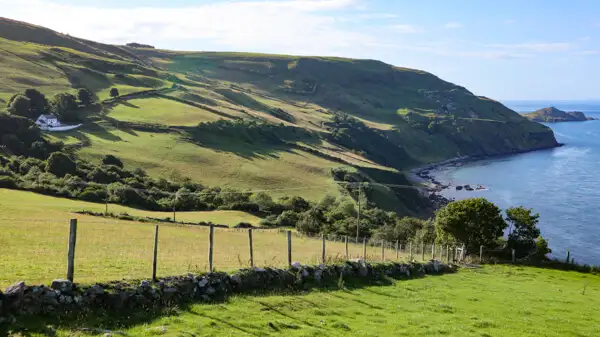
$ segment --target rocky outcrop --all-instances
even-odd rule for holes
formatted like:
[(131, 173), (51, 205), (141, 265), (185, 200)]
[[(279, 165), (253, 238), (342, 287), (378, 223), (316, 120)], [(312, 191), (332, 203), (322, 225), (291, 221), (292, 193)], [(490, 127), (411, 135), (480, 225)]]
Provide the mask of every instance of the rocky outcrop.
[(100, 283), (92, 285), (84, 285), (73, 283), (67, 280), (54, 280), (50, 286), (40, 285), (26, 286), (24, 282), (19, 282), (0, 293), (0, 325), (14, 323), (21, 317), (33, 315), (50, 316), (108, 312), (124, 314), (133, 310), (147, 310), (194, 301), (208, 302), (225, 300), (230, 294), (291, 289), (303, 289), (337, 283), (340, 278), (358, 278), (366, 280), (377, 280), (387, 276), (398, 278), (410, 278), (421, 277), (427, 274), (438, 274), (454, 271), (454, 267), (435, 260), (425, 263), (392, 263), (370, 264), (362, 260), (353, 260), (342, 264), (311, 266), (295, 263), (288, 269), (263, 268), (244, 269), (230, 275), (222, 272), (199, 275), (190, 274), (183, 276), (162, 278), (156, 282), (142, 281)]
[(549, 108), (544, 108), (531, 113), (525, 114), (523, 115), (532, 121), (549, 123), (560, 122), (581, 121), (594, 120), (594, 118), (586, 116), (583, 112), (577, 111), (566, 111), (560, 110), (554, 107), (547, 107)]

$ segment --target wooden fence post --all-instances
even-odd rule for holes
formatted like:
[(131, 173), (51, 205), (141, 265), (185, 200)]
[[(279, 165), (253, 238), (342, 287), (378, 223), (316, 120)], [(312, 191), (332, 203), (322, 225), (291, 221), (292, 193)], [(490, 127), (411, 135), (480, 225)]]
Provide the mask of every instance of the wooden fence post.
[(348, 241), (348, 237), (346, 234), (345, 239), (345, 252), (346, 260), (350, 259), (349, 258), (349, 252)]
[(291, 267), (292, 263), (292, 233), (289, 229), (287, 232), (287, 241), (288, 259), (288, 266)]
[(446, 254), (447, 264), (451, 263), (450, 262), (450, 245), (446, 245)]
[(383, 261), (385, 261), (385, 240), (382, 240), (381, 245), (382, 262)]
[(214, 226), (212, 223), (209, 228), (209, 245), (208, 249), (209, 249), (208, 253), (209, 257), (209, 272), (212, 273), (213, 271), (213, 258), (214, 238)]
[(512, 249), (512, 263), (514, 264), (516, 262), (515, 249)]
[(400, 259), (399, 258), (399, 252), (400, 254), (399, 247), (399, 242), (397, 239), (396, 244), (396, 260)]
[(366, 237), (364, 237), (363, 240), (363, 259), (366, 260), (367, 258), (367, 244)]
[(443, 261), (443, 246), (444, 245), (440, 244), (440, 250), (439, 255), (440, 261)]
[(481, 245), (480, 247), (479, 262), (481, 263), (483, 259), (483, 247), (485, 246)]
[(466, 247), (464, 243), (463, 242), (462, 247), (460, 259), (461, 262), (465, 262), (464, 261), (466, 257)]
[(421, 253), (422, 257), (421, 261), (425, 261), (425, 245), (424, 240), (421, 245)]
[(413, 241), (410, 241), (409, 244), (409, 258), (412, 262), (413, 258), (412, 242)]
[(435, 260), (435, 243), (432, 243), (432, 260)]
[(570, 250), (567, 250), (567, 252), (566, 263), (569, 264), (570, 262)]
[(70, 219), (70, 228), (68, 246), (68, 256), (67, 275), (67, 279), (73, 283), (74, 277), (74, 268), (75, 252), (77, 232), (77, 219)]
[(326, 262), (326, 238), (324, 234), (322, 237), (322, 263), (325, 264)]
[(251, 227), (248, 231), (249, 241), (250, 262), (251, 268), (254, 268), (253, 248), (253, 241), (252, 230)]
[(155, 281), (157, 280), (157, 261), (158, 243), (158, 239), (159, 227), (157, 224), (155, 227), (154, 245), (153, 254), (152, 274), (152, 280)]

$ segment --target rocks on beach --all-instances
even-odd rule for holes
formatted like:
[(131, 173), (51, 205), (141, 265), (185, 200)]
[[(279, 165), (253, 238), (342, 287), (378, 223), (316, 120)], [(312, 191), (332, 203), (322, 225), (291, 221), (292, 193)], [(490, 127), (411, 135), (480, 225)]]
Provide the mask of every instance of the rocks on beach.
[[(463, 165), (463, 163), (459, 161), (466, 158), (460, 158), (456, 161), (452, 161), (436, 164), (420, 170), (416, 172), (416, 176), (428, 182), (427, 191), (429, 195), (429, 199), (437, 203), (442, 206), (454, 200), (454, 199), (447, 198), (440, 194), (443, 190), (453, 187), (452, 185), (441, 182), (435, 178), (433, 172), (442, 168), (451, 167), (458, 167)], [(467, 184), (465, 185), (460, 185), (454, 186), (456, 191), (476, 191), (487, 190), (483, 185), (472, 185)]]

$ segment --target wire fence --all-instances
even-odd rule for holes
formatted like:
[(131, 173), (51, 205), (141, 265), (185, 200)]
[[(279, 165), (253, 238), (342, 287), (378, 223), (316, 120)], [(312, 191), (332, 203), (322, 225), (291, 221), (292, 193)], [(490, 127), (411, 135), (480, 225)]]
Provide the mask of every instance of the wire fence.
[(4, 231), (0, 233), (0, 286), (5, 286), (23, 280), (29, 283), (47, 283), (58, 278), (71, 278), (78, 282), (100, 282), (124, 279), (151, 279), (157, 277), (216, 271), (233, 271), (241, 268), (260, 267), (286, 267), (295, 262), (306, 264), (327, 264), (360, 258), (372, 262), (416, 260), (423, 261), (434, 259), (453, 262), (461, 257), (461, 247), (419, 242), (399, 242), (377, 241), (372, 239), (330, 235), (307, 235), (283, 229), (240, 229), (164, 224), (132, 223), (125, 226), (118, 222), (87, 221), (85, 217), (79, 222), (73, 219), (70, 223), (46, 223), (22, 221), (18, 232)]

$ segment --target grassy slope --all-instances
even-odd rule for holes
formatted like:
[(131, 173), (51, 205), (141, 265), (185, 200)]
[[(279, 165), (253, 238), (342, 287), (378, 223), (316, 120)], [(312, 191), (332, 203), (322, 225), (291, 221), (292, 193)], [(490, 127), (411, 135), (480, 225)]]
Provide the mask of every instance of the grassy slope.
[[(394, 67), (378, 61), (238, 53), (189, 53), (111, 46), (66, 36), (40, 27), (0, 18), (0, 40), (0, 56), (9, 75), (0, 86), (0, 99), (7, 100), (10, 95), (33, 85), (48, 95), (85, 86), (102, 99), (107, 98), (109, 89), (116, 86), (123, 94), (156, 88), (178, 87), (166, 97), (136, 98), (105, 108), (102, 114), (76, 132), (53, 136), (76, 144), (76, 138), (83, 140), (79, 155), (94, 159), (106, 153), (116, 153), (128, 164), (144, 167), (153, 175), (166, 177), (183, 175), (208, 185), (261, 189), (282, 189), (319, 185), (314, 189), (303, 189), (280, 194), (294, 194), (317, 200), (327, 193), (339, 195), (339, 189), (331, 180), (329, 169), (343, 165), (338, 162), (288, 148), (270, 148), (231, 140), (223, 137), (201, 146), (189, 144), (177, 132), (153, 133), (134, 131), (121, 122), (149, 123), (178, 127), (224, 118), (240, 118), (292, 125), (310, 130), (324, 136), (328, 133), (322, 125), (331, 119), (330, 112), (339, 110), (360, 118), (369, 127), (381, 130), (392, 143), (403, 147), (414, 159), (413, 163), (431, 162), (468, 154), (490, 154), (522, 150), (553, 145), (554, 139), (549, 130), (524, 118), (493, 101), (473, 95), (465, 89), (418, 70)], [(404, 116), (409, 114), (422, 123), (425, 130), (431, 120), (444, 120), (449, 118), (441, 109), (441, 104), (451, 106), (452, 112), (464, 126), (465, 131), (456, 133), (452, 127), (443, 127), (433, 134), (409, 126)], [(324, 142), (310, 145), (316, 151), (345, 160), (359, 167), (383, 166), (333, 143), (334, 150)], [(390, 207), (406, 214), (406, 206)], [(394, 195), (388, 193), (391, 204), (397, 203)], [(386, 168), (401, 170), (407, 167)]]
[[(148, 278), (151, 270), (154, 227), (154, 223), (142, 223), (74, 214), (70, 212), (84, 209), (103, 213), (105, 205), (44, 196), (28, 192), (0, 189), (0, 257), (0, 289), (23, 279), (28, 283), (40, 283), (47, 284), (54, 279), (64, 277), (68, 231), (68, 219), (75, 218), (79, 219), (75, 277), (78, 282), (96, 282), (123, 279)], [(206, 271), (208, 258), (208, 227), (161, 224), (159, 239), (159, 262), (158, 273), (162, 276), (167, 276)], [(215, 268), (219, 270), (233, 270), (248, 266), (248, 233), (244, 230), (232, 230), (217, 228), (215, 232)], [(262, 266), (287, 266), (287, 248), (285, 236), (274, 231), (255, 231), (253, 237), (255, 264)], [(212, 212), (178, 212), (177, 219), (188, 221), (211, 221), (218, 223), (234, 225), (241, 221), (257, 224), (259, 219), (246, 213), (231, 211), (216, 211)], [(321, 250), (321, 240), (294, 237), (293, 250), (294, 260), (306, 263), (317, 263)], [(134, 215), (157, 217), (171, 217), (172, 213), (149, 212), (136, 210), (116, 205), (109, 205), (109, 212), (117, 213), (124, 212)], [(344, 244), (340, 242), (327, 244), (328, 255), (332, 258), (344, 254)], [(362, 253), (362, 245), (351, 244), (350, 255), (357, 256)], [(379, 258), (381, 251), (380, 247), (369, 247), (368, 254)], [(395, 256), (394, 251), (388, 250), (386, 254), (390, 257)]]
[[(600, 320), (595, 310), (600, 304), (600, 278), (596, 276), (567, 272), (530, 268), (515, 268), (508, 266), (487, 266), (482, 269), (462, 270), (455, 274), (403, 281), (387, 286), (373, 286), (331, 291), (315, 290), (305, 294), (255, 297), (251, 296), (235, 297), (226, 304), (194, 305), (183, 310), (178, 314), (160, 318), (138, 326), (116, 329), (126, 332), (128, 336), (148, 336), (158, 334), (165, 336), (402, 336), (594, 336), (600, 335)], [(72, 331), (61, 328), (57, 336), (72, 336)]]

